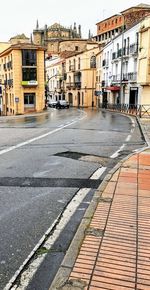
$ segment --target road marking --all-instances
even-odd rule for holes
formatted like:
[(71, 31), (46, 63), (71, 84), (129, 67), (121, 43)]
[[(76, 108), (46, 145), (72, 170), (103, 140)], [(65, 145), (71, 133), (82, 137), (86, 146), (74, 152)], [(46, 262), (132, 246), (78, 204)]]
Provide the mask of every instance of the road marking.
[(115, 153), (110, 156), (110, 158), (113, 158), (111, 159), (118, 157), (121, 150), (123, 150), (125, 146), (125, 144), (123, 144)]
[[(46, 253), (42, 254), (37, 257), (31, 262), (29, 266), (21, 275), (20, 282), (20, 286), (16, 285), (12, 286), (19, 275), (31, 258), (35, 253), (42, 243), (42, 248), (43, 246), (46, 250), (50, 250), (54, 243), (58, 238), (60, 234), (68, 222), (75, 212), (78, 207), (89, 192), (92, 189), (83, 188), (78, 191), (73, 198), (64, 211), (61, 218), (59, 222), (58, 221), (60, 217), (60, 214), (57, 218), (53, 223), (52, 225), (46, 232), (24, 262), (16, 272), (9, 282), (8, 283), (3, 290), (25, 290), (39, 266), (40, 266), (46, 255)], [(52, 235), (48, 238), (44, 244), (43, 243), (45, 239), (50, 233), (52, 229), (56, 224), (56, 227)]]
[(131, 138), (131, 134), (130, 136), (129, 134), (125, 140), (127, 142), (129, 142)]
[[(62, 126), (49, 132), (42, 135), (28, 140), (20, 143), (16, 145), (10, 147), (6, 149), (4, 149), (0, 151), (0, 155), (1, 155), (16, 149), (29, 144), (33, 142), (41, 139), (46, 137), (63, 129), (69, 126), (70, 126), (75, 123), (79, 121), (77, 120), (75, 121), (74, 121), (68, 124)], [(86, 116), (85, 114), (83, 117), (78, 120), (80, 120), (84, 119)]]
[(101, 178), (100, 177), (106, 169), (108, 167), (100, 167), (97, 171), (96, 169), (96, 173), (95, 171), (94, 174), (89, 178), (91, 179), (95, 179), (93, 180), (97, 179)]
[[(134, 133), (135, 126), (135, 122), (132, 117), (128, 116), (130, 119), (132, 123), (132, 130), (131, 128), (130, 133), (125, 140), (126, 141), (124, 142), (129, 142), (132, 136), (133, 131)], [(117, 150), (117, 151), (110, 156), (110, 158), (113, 158), (111, 159), (118, 157), (121, 150), (122, 151), (126, 145), (125, 143)]]

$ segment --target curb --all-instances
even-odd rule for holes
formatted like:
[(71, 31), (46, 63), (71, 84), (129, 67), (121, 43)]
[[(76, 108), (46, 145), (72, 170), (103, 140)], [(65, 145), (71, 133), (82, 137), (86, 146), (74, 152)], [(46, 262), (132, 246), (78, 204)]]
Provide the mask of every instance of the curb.
[[(50, 290), (73, 290), (74, 286), (69, 285), (69, 289), (66, 284), (66, 283), (69, 277), (80, 249), (80, 247), (84, 238), (86, 229), (89, 225), (100, 198), (105, 188), (111, 179), (113, 175), (122, 165), (122, 164), (132, 156), (140, 152), (147, 150), (150, 146), (150, 141), (146, 132), (146, 131), (140, 122), (141, 121), (137, 118), (136, 118), (142, 134), (148, 146), (147, 147), (143, 147), (138, 150), (137, 151), (130, 154), (123, 159), (114, 166), (105, 177), (98, 189), (96, 190), (89, 206), (84, 215), (76, 233), (73, 239), (59, 268), (49, 289)], [(75, 289), (79, 290), (82, 288), (78, 287)]]
[[(86, 229), (90, 224), (92, 218), (102, 194), (105, 188), (111, 179), (114, 173), (120, 168), (122, 164), (132, 156), (138, 153), (134, 152), (127, 156), (115, 165), (109, 172), (105, 177), (98, 189), (97, 188), (88, 208), (87, 209), (77, 230), (77, 231), (71, 243), (61, 264), (55, 276), (51, 285), (50, 286), (49, 290), (74, 290), (74, 286), (69, 285), (69, 288), (67, 288), (66, 283), (68, 279), (73, 267), (83, 241), (85, 235), (85, 231)], [(80, 290), (82, 289), (77, 287), (76, 290)]]
[(148, 136), (146, 129), (145, 129), (143, 124), (141, 124), (139, 117), (135, 118), (137, 119), (138, 124), (140, 128), (140, 130), (145, 139), (145, 140), (147, 144), (149, 148), (150, 146), (150, 138)]

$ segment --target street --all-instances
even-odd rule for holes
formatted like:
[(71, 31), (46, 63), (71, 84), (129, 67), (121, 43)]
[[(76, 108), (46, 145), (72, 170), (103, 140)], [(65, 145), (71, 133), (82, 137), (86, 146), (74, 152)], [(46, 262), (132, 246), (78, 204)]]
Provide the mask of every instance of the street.
[[(7, 284), (30, 254), (39, 241), (58, 218), (72, 199), (78, 193), (80, 189), (87, 188), (89, 189), (85, 195), (89, 204), (94, 192), (99, 185), (102, 179), (115, 164), (133, 151), (145, 145), (139, 129), (136, 119), (126, 116), (120, 114), (89, 109), (85, 110), (70, 109), (64, 110), (48, 109), (47, 113), (31, 116), (21, 116), (10, 118), (9, 117), (0, 119), (0, 217), (1, 221), (0, 226), (0, 289), (4, 289)], [(73, 235), (86, 209), (87, 205), (84, 210), (80, 213), (71, 235)], [(92, 175), (97, 172), (97, 177)]]

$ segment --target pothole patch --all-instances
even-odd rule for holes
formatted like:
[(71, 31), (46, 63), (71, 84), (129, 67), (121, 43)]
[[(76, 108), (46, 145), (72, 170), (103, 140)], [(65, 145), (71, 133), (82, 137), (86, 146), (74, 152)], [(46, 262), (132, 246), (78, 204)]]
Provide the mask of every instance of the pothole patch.
[(63, 152), (55, 154), (55, 156), (63, 157), (72, 159), (77, 160), (88, 162), (99, 163), (100, 166), (104, 166), (108, 163), (109, 159), (110, 158), (98, 156), (94, 155), (86, 154), (78, 152), (74, 152), (68, 151), (67, 152)]

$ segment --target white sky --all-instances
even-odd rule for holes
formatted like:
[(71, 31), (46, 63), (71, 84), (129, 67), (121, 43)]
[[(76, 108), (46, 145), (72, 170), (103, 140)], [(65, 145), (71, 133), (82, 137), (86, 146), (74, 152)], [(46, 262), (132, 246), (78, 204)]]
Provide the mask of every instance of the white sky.
[[(64, 26), (68, 27), (76, 22), (77, 26), (81, 24), (82, 37), (88, 38), (89, 28), (93, 34), (96, 35), (96, 26), (95, 24), (103, 19), (108, 17), (121, 11), (133, 6), (140, 4), (140, 0), (128, 0), (124, 1), (118, 0), (102, 0), (104, 1), (96, 0), (40, 0), (1, 0), (1, 4), (0, 6), (1, 10), (0, 19), (0, 42), (7, 41), (12, 37), (18, 34), (24, 33), (28, 38), (33, 31), (36, 26), (36, 22), (38, 18), (40, 28), (46, 24), (49, 26), (57, 22)], [(143, 0), (142, 3), (150, 5), (150, 0)]]

